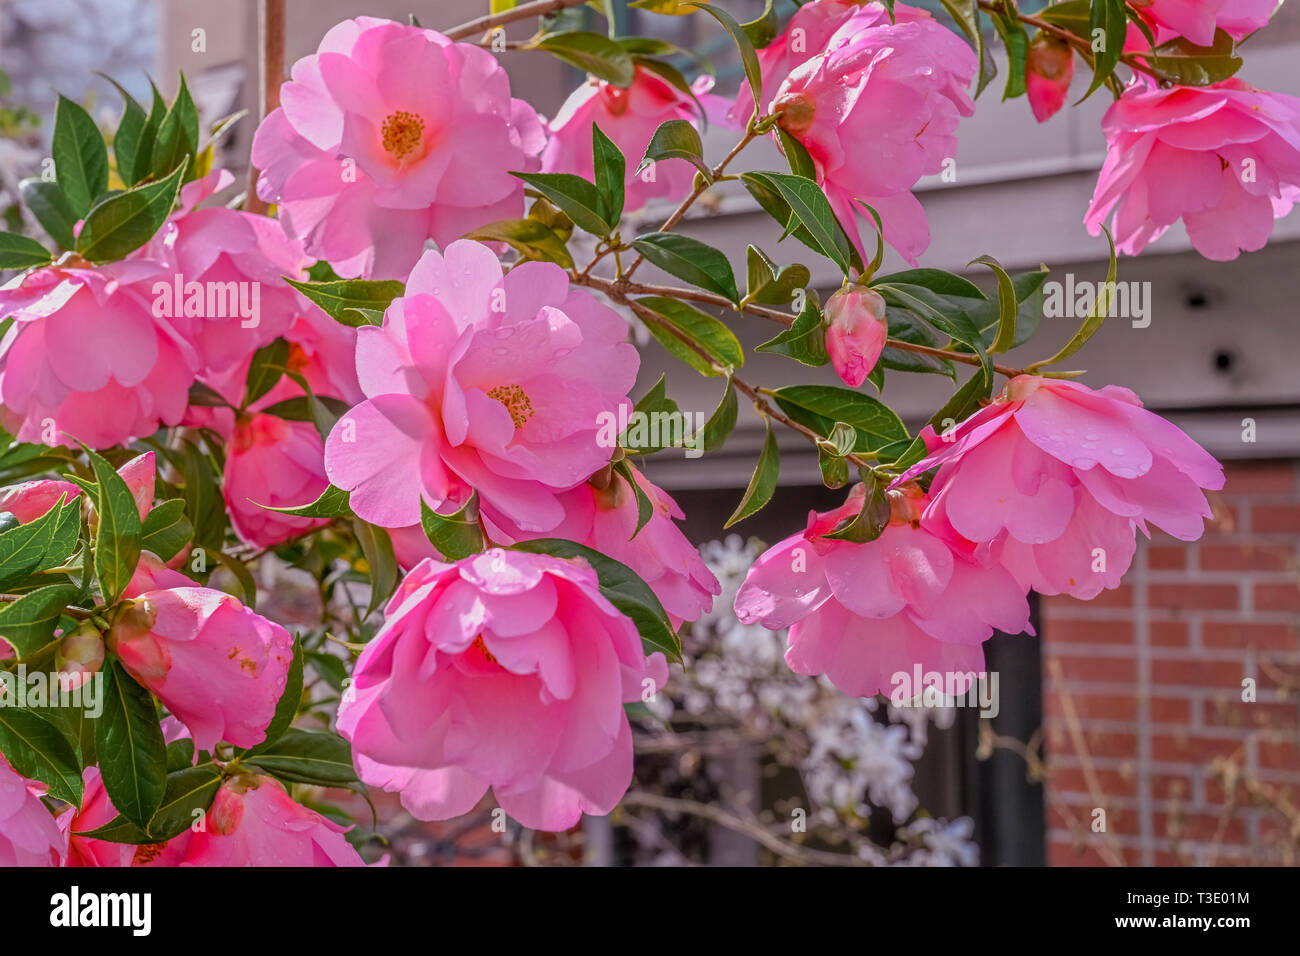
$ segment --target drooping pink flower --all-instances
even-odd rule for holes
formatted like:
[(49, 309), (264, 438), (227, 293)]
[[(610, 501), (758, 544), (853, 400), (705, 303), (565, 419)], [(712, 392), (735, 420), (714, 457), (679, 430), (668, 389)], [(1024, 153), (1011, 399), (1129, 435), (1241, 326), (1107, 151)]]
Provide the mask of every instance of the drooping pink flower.
[(1136, 79), (1109, 108), (1102, 123), (1110, 147), (1084, 221), (1093, 235), (1098, 235), (1105, 220), (1114, 212), (1112, 228), (1118, 250), (1134, 256), (1181, 218), (1194, 248), (1207, 259), (1225, 261), (1263, 247), (1271, 234), (1274, 219), (1286, 215), (1300, 196), (1300, 98), (1257, 89), (1234, 77), (1211, 86), (1158, 89)]
[(281, 92), (281, 107), (264, 119), (254, 139), (252, 161), (262, 172), (257, 191), (265, 201), (277, 203), (288, 233), (303, 239), (310, 254), (329, 261), (340, 275), (404, 279), (430, 237), (443, 247), (479, 225), (523, 214), (523, 183), (508, 173), (537, 170), (545, 133), (539, 118), (528, 103), (511, 97), (508, 76), (486, 49), (454, 42), (437, 32), (370, 17), (340, 22), (324, 36), (316, 54), (298, 60)]
[(279, 781), (267, 775), (243, 774), (224, 781), (205, 817), (205, 825), (192, 834), (180, 865), (235, 867), (365, 866), (364, 861), (343, 835), (347, 828), (294, 801)]
[(81, 809), (69, 808), (58, 817), (59, 827), (65, 832), (70, 845), (63, 866), (79, 867), (175, 866), (180, 863), (189, 838), (188, 829), (164, 844), (125, 844), (79, 835), (96, 829), (114, 820), (118, 814), (104, 786), (99, 767), (91, 766), (83, 771), (84, 793)]
[[(551, 136), (542, 155), (542, 171), (570, 173), (593, 180), (592, 122), (621, 150), (627, 161), (625, 181), (625, 212), (635, 211), (654, 198), (680, 199), (691, 189), (696, 170), (686, 159), (664, 159), (638, 174), (637, 167), (659, 125), (670, 120), (685, 120), (699, 125), (699, 109), (690, 95), (644, 67), (637, 67), (634, 83), (626, 89), (592, 77), (570, 95), (551, 124)], [(711, 123), (725, 120), (725, 100), (709, 93), (713, 77), (701, 76), (693, 88)]]
[(1212, 515), (1202, 489), (1218, 490), (1224, 484), (1223, 466), (1177, 427), (1144, 408), (1135, 393), (1113, 384), (1095, 391), (1077, 382), (1025, 375), (1014, 378), (996, 400), (940, 438), (930, 427), (923, 432), (930, 454), (901, 477), (900, 481), (939, 465), (922, 523), (939, 534), (948, 529), (976, 544), (977, 555), (1002, 563), (1025, 588), (1088, 599), (1117, 586), (1135, 554), (1135, 528), (1149, 535), (1149, 523), (1184, 541), (1200, 537), (1204, 519)]
[[(836, 0), (824, 0), (802, 7), (791, 20), (783, 36), (760, 53), (766, 111), (781, 111), (780, 126), (805, 146), (814, 161), (817, 176), (837, 216), (860, 253), (859, 217), (867, 215), (857, 201), (869, 204), (882, 216), (885, 239), (911, 263), (929, 245), (929, 228), (921, 205), (910, 190), (923, 175), (938, 173), (957, 152), (956, 129), (961, 116), (973, 114), (973, 104), (967, 91), (978, 65), (972, 48), (922, 10), (899, 3), (894, 5), (894, 23), (880, 4), (857, 5)], [(752, 97), (743, 91), (731, 116), (744, 120), (752, 108)]]
[(517, 266), (504, 276), (498, 258), (481, 243), (460, 240), (447, 248), (445, 256), (427, 251), (409, 278), (405, 296), (393, 301), (381, 326), (359, 329), (356, 368), (367, 399), (340, 418), (326, 441), (326, 472), (332, 483), (351, 492), (352, 509), (368, 522), (394, 528), (418, 524), (422, 500), (437, 511), (457, 510), (477, 488), (485, 516), (532, 531), (548, 531), (565, 516), (555, 494), (577, 486), (608, 462), (612, 451), (597, 442), (602, 416), (630, 406), (625, 394), (634, 381), (639, 361), (621, 317), (583, 290), (571, 289), (563, 269), (550, 263), (531, 262)]
[(150, 690), (187, 726), (199, 750), (209, 749), (220, 739), (243, 748), (261, 743), (287, 681), (293, 642), (285, 629), (250, 610), (232, 596), (213, 589), (195, 586), (191, 580), (152, 561), (142, 563), (126, 593), (132, 600), (117, 616), (107, 635), (107, 644), (134, 678)]
[(21, 441), (74, 445), (76, 438), (97, 449), (111, 447), (180, 421), (200, 361), (193, 347), (169, 320), (152, 315), (152, 283), (167, 278), (167, 267), (150, 259), (134, 259), (95, 267), (46, 267), (16, 277), (0, 289), (0, 313), (15, 320), (0, 341), (0, 400), (20, 421), (16, 435)]
[[(0, 489), (0, 512), (10, 512), (22, 525), (45, 515), (61, 498), (65, 504), (80, 496), (81, 488), (73, 483), (54, 479), (38, 479)], [(156, 471), (154, 452), (146, 452), (126, 462), (117, 470), (132, 493), (140, 518), (144, 520), (152, 506)]]
[(366, 783), (400, 793), (404, 806), (420, 819), (446, 819), (469, 811), (491, 786), (499, 806), (526, 827), (560, 831), (576, 824), (583, 813), (606, 814), (616, 806), (632, 780), (632, 737), (623, 705), (659, 688), (667, 678), (666, 664), (659, 653), (646, 657), (635, 627), (600, 594), (595, 573), (583, 562), (494, 549), (449, 565), (427, 559), (407, 575), (387, 607), (384, 627), (358, 658), (352, 686), (339, 711), (339, 732), (351, 741), (359, 775)]
[(821, 537), (861, 509), (864, 488), (858, 484), (842, 507), (823, 514), (810, 513), (807, 529), (773, 546), (758, 559), (737, 594), (734, 608), (742, 623), (758, 622), (771, 630), (789, 628), (787, 662), (797, 674), (825, 674), (841, 691), (858, 697), (890, 692), (898, 674), (911, 675), (918, 665), (923, 671), (951, 675), (951, 686), (962, 693), (984, 668), (982, 645), (996, 629), (1011, 633), (1031, 630), (1026, 594), (1003, 568), (982, 566), (961, 553), (961, 543), (922, 528), (917, 520), (927, 499), (916, 487), (890, 493), (893, 515), (889, 525), (875, 541), (855, 543)]
[(25, 778), (11, 767), (7, 759), (0, 753), (0, 867), (39, 867), (60, 865), (67, 849), (67, 840), (49, 810), (39, 798), (47, 790), (43, 784)]
[(329, 485), (324, 469), (324, 443), (311, 422), (285, 420), (268, 414), (255, 414), (236, 424), (227, 447), (222, 491), (234, 529), (242, 541), (260, 547), (273, 547), (292, 537), (328, 523), (328, 519), (315, 519), (279, 513), (263, 507), (293, 507), (315, 501)]
[(166, 319), (183, 332), (200, 356), (202, 374), (231, 367), (288, 330), (298, 316), (313, 308), (284, 278), (305, 279), (305, 267), (311, 263), (300, 242), (286, 235), (280, 221), (218, 205), (199, 208), (200, 204), (234, 181), (229, 171), (214, 170), (206, 176), (181, 187), (181, 209), (171, 217), (141, 254), (165, 263), (168, 274), (152, 285), (154, 315)]
[(887, 337), (886, 303), (879, 293), (869, 288), (854, 286), (835, 292), (827, 302), (824, 312), (828, 325), (825, 337), (825, 345), (835, 371), (846, 384), (855, 388), (861, 385), (874, 368), (880, 357)]
[[(1279, 0), (1136, 0), (1128, 5), (1151, 27), (1158, 45), (1180, 36), (1199, 46), (1212, 46), (1216, 29), (1222, 29), (1237, 40), (1267, 25), (1272, 14), (1279, 5)], [(1125, 48), (1132, 53), (1150, 49), (1150, 42), (1135, 24), (1130, 24)]]
[(1035, 119), (1041, 123), (1057, 113), (1063, 106), (1074, 76), (1074, 51), (1067, 42), (1040, 31), (1030, 45), (1026, 61), (1026, 93)]

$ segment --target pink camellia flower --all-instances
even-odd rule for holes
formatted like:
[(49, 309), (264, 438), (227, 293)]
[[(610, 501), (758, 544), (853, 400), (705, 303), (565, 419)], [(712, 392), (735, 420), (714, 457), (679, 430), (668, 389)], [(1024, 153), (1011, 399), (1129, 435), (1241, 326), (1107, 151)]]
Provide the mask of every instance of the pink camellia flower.
[(855, 543), (821, 537), (861, 510), (864, 487), (857, 485), (844, 505), (824, 514), (810, 513), (807, 529), (773, 546), (758, 559), (737, 594), (734, 607), (741, 623), (759, 623), (772, 630), (789, 628), (787, 662), (797, 674), (825, 674), (841, 691), (858, 697), (890, 692), (901, 674), (909, 679), (916, 668), (949, 676), (945, 684), (961, 694), (984, 669), (982, 645), (996, 629), (1011, 633), (1031, 630), (1026, 594), (1003, 568), (981, 566), (954, 550), (954, 543), (918, 525), (926, 496), (915, 486), (890, 494), (893, 514), (889, 525), (875, 541)]
[(846, 384), (855, 388), (862, 384), (878, 362), (887, 337), (886, 303), (880, 294), (869, 288), (858, 286), (839, 290), (830, 297), (823, 312), (829, 323), (826, 332), (825, 345), (835, 371)]
[(1046, 33), (1039, 32), (1030, 45), (1026, 61), (1026, 93), (1035, 119), (1041, 123), (1057, 113), (1063, 106), (1073, 79), (1074, 71), (1074, 52), (1068, 43)]
[(524, 827), (561, 831), (576, 824), (583, 813), (608, 814), (625, 794), (632, 777), (632, 737), (623, 702), (640, 700), (663, 684), (668, 673), (662, 654), (646, 657), (635, 627), (600, 594), (595, 573), (583, 562), (497, 549), (449, 565), (426, 559), (407, 575), (386, 609), (385, 624), (356, 661), (353, 684), (339, 711), (339, 732), (351, 741), (359, 776), (367, 783), (400, 793), (404, 807), (420, 819), (447, 819), (469, 811), (491, 786), (499, 805)]
[(152, 561), (142, 561), (126, 593), (133, 600), (118, 613), (107, 635), (107, 644), (134, 678), (154, 693), (188, 728), (199, 750), (209, 749), (220, 739), (245, 748), (261, 743), (286, 684), (292, 655), (292, 640), (283, 627), (255, 613), (229, 594), (195, 585), (191, 580)]
[(1087, 599), (1118, 585), (1135, 552), (1135, 527), (1149, 535), (1148, 522), (1182, 540), (1198, 539), (1211, 512), (1202, 489), (1220, 490), (1225, 482), (1222, 466), (1180, 429), (1146, 409), (1131, 390), (1111, 385), (1096, 391), (1076, 382), (1025, 375), (1012, 379), (995, 401), (939, 438), (930, 427), (922, 431), (931, 454), (899, 478), (899, 482), (938, 465), (923, 523), (940, 534), (948, 529), (976, 544), (977, 554), (997, 560), (1012, 572), (1023, 588)]
[(1234, 77), (1211, 86), (1158, 89), (1136, 79), (1109, 108), (1102, 123), (1110, 147), (1084, 221), (1093, 235), (1099, 235), (1103, 222), (1114, 212), (1112, 230), (1119, 250), (1134, 256), (1181, 217), (1193, 246), (1206, 258), (1223, 262), (1266, 245), (1275, 218), (1286, 215), (1300, 196), (1300, 98), (1256, 89)]
[(183, 332), (198, 352), (204, 371), (228, 368), (289, 329), (298, 315), (313, 308), (284, 278), (305, 279), (305, 267), (311, 263), (300, 242), (287, 236), (280, 221), (218, 205), (202, 208), (198, 205), (233, 182), (230, 172), (216, 169), (203, 178), (185, 185), (181, 191), (181, 210), (172, 216), (142, 253), (167, 265), (169, 275), (153, 283), (153, 314), (168, 320)]
[(265, 201), (277, 203), (288, 232), (303, 239), (310, 254), (330, 261), (339, 275), (404, 279), (430, 237), (442, 247), (480, 225), (523, 214), (523, 184), (509, 172), (537, 170), (546, 133), (531, 105), (511, 97), (508, 76), (489, 52), (476, 46), (453, 42), (438, 32), (362, 16), (336, 25), (323, 38), (317, 53), (299, 60), (281, 91), (281, 106), (263, 121), (253, 142), (252, 161), (262, 172), (257, 191)]
[(134, 259), (101, 266), (51, 266), (20, 275), (0, 288), (0, 314), (14, 319), (0, 343), (0, 402), (20, 420), (16, 436), (21, 441), (74, 445), (77, 438), (95, 448), (108, 448), (180, 421), (200, 361), (193, 347), (169, 320), (152, 315), (151, 290), (155, 281), (169, 278), (166, 267), (152, 260)]
[[(929, 243), (929, 228), (921, 205), (910, 190), (923, 175), (941, 172), (944, 162), (956, 155), (956, 130), (960, 117), (975, 110), (967, 91), (978, 65), (972, 48), (922, 10), (897, 2), (892, 23), (883, 5), (821, 0), (803, 6), (792, 18), (782, 36), (759, 53), (766, 111), (781, 111), (780, 125), (806, 147), (816, 165), (816, 174), (838, 218), (860, 253), (864, 252), (859, 233), (860, 200), (881, 214), (886, 240), (912, 264)], [(743, 88), (731, 117), (742, 122), (752, 110), (752, 96)]]
[(328, 519), (315, 519), (279, 513), (268, 507), (292, 507), (315, 501), (329, 484), (324, 472), (324, 444), (314, 425), (309, 422), (287, 420), (265, 414), (255, 414), (236, 424), (226, 450), (223, 493), (234, 530), (244, 542), (260, 547), (273, 547), (292, 537), (328, 523)]
[(43, 784), (25, 778), (12, 768), (5, 757), (0, 753), (0, 867), (38, 867), (59, 865), (66, 853), (67, 841), (49, 810), (40, 799), (46, 788)]
[(118, 814), (103, 784), (99, 768), (91, 766), (83, 770), (84, 792), (81, 809), (69, 808), (58, 817), (58, 824), (65, 832), (70, 845), (63, 866), (79, 867), (175, 866), (182, 862), (191, 831), (186, 831), (166, 843), (137, 845), (112, 842), (82, 835), (114, 820)]
[[(45, 515), (61, 498), (65, 504), (81, 495), (80, 487), (72, 483), (54, 479), (39, 479), (0, 489), (0, 512), (10, 512), (22, 525)], [(152, 507), (156, 470), (154, 452), (147, 452), (128, 461), (118, 471), (131, 492), (142, 522)]]
[(457, 241), (442, 254), (427, 252), (412, 272), (404, 296), (393, 301), (381, 327), (371, 326), (359, 330), (356, 368), (367, 399), (340, 418), (326, 441), (326, 472), (332, 484), (350, 491), (355, 514), (377, 525), (396, 528), (419, 523), (422, 500), (435, 511), (456, 511), (477, 488), (485, 517), (532, 531), (550, 531), (565, 517), (556, 493), (578, 486), (609, 461), (612, 450), (597, 441), (602, 418), (630, 407), (625, 394), (634, 381), (639, 361), (635, 348), (626, 342), (626, 322), (584, 290), (571, 289), (565, 272), (554, 264), (529, 261), (504, 276), (498, 258), (480, 242)]
[[(594, 121), (627, 158), (624, 212), (632, 212), (656, 197), (675, 199), (685, 196), (692, 186), (696, 169), (684, 159), (665, 159), (639, 174), (636, 169), (659, 125), (669, 120), (684, 120), (699, 124), (698, 109), (694, 99), (659, 75), (638, 66), (633, 84), (627, 89), (593, 78), (570, 95), (551, 124), (551, 136), (542, 155), (542, 171), (573, 173), (589, 180), (593, 178), (592, 126)], [(701, 76), (692, 89), (711, 122), (725, 122), (726, 101), (709, 93), (713, 77)]]
[(343, 835), (347, 828), (294, 801), (280, 782), (267, 775), (242, 774), (223, 782), (206, 816), (204, 826), (191, 835), (180, 865), (193, 866), (322, 867), (365, 866), (364, 861)]
[[(1129, 5), (1151, 28), (1158, 45), (1180, 36), (1199, 46), (1212, 46), (1216, 29), (1221, 29), (1238, 40), (1267, 25), (1272, 14), (1279, 5), (1279, 0), (1131, 0)], [(1150, 49), (1150, 42), (1135, 24), (1130, 24), (1125, 50), (1136, 52)]]

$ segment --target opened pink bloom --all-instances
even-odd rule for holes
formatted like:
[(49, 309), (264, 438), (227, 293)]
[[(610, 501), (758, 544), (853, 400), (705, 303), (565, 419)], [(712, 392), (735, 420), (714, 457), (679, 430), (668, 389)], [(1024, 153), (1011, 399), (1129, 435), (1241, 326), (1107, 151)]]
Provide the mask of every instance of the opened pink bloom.
[(595, 573), (583, 562), (495, 549), (450, 565), (426, 559), (407, 576), (386, 608), (385, 625), (357, 659), (353, 685), (340, 708), (339, 732), (352, 742), (358, 773), (366, 783), (401, 793), (403, 805), (419, 819), (446, 819), (470, 811), (491, 787), (500, 806), (525, 827), (560, 831), (576, 824), (583, 813), (606, 814), (616, 806), (632, 780), (632, 736), (623, 704), (653, 693), (666, 679), (666, 665), (660, 653), (647, 658), (635, 626), (600, 594)]
[(816, 174), (838, 218), (861, 255), (859, 217), (868, 215), (858, 203), (870, 204), (883, 219), (885, 239), (912, 264), (929, 244), (929, 229), (923, 209), (910, 190), (923, 175), (939, 173), (957, 151), (956, 130), (961, 116), (973, 114), (973, 103), (966, 91), (978, 66), (972, 48), (923, 10), (896, 3), (894, 24), (882, 6), (874, 4), (849, 9), (850, 4), (822, 3), (805, 6), (793, 17), (782, 39), (762, 52), (765, 109), (781, 113), (780, 126), (804, 145), (815, 163)]
[(222, 592), (197, 586), (182, 574), (165, 569), (153, 561), (143, 561), (126, 593), (134, 600), (120, 612), (107, 636), (107, 644), (134, 678), (154, 693), (188, 728), (198, 749), (209, 749), (221, 739), (243, 748), (261, 743), (287, 682), (293, 642), (285, 629), (250, 610), (233, 597)]
[(858, 697), (890, 692), (898, 675), (910, 676), (918, 665), (923, 671), (952, 675), (951, 686), (963, 692), (984, 668), (982, 645), (996, 629), (1014, 634), (1030, 629), (1028, 604), (1024, 592), (1003, 568), (982, 566), (954, 551), (954, 542), (920, 527), (918, 519), (926, 498), (915, 486), (891, 494), (893, 518), (877, 540), (855, 543), (821, 537), (861, 511), (864, 490), (859, 484), (842, 507), (824, 514), (810, 513), (808, 527), (765, 552), (752, 567), (734, 602), (737, 616), (744, 624), (757, 622), (774, 631), (789, 627), (787, 662), (797, 674), (825, 674), (841, 691)]
[(84, 792), (81, 809), (69, 808), (59, 816), (58, 823), (67, 833), (69, 848), (63, 866), (80, 867), (170, 866), (180, 864), (190, 833), (189, 828), (167, 843), (137, 845), (113, 842), (78, 835), (98, 828), (116, 819), (118, 814), (104, 786), (99, 768), (91, 766), (83, 770)]
[(330, 261), (339, 275), (404, 279), (430, 237), (443, 247), (478, 226), (523, 214), (523, 184), (509, 172), (537, 170), (545, 132), (531, 105), (511, 97), (508, 76), (488, 50), (452, 41), (438, 32), (362, 16), (336, 25), (325, 35), (316, 54), (298, 60), (281, 92), (281, 105), (258, 127), (251, 160), (262, 172), (257, 191), (265, 201), (277, 203), (288, 232), (304, 240), (309, 254)]
[(1135, 552), (1135, 530), (1153, 525), (1182, 540), (1194, 540), (1203, 533), (1203, 520), (1212, 514), (1202, 489), (1220, 489), (1225, 481), (1222, 466), (1180, 429), (1146, 409), (1131, 390), (1111, 385), (1095, 391), (1080, 383), (1025, 375), (1011, 380), (999, 398), (940, 438), (930, 427), (923, 432), (931, 454), (901, 477), (899, 481), (939, 465), (924, 518), (925, 526), (941, 533), (950, 530), (976, 544), (978, 557), (992, 557), (1009, 569), (1024, 588), (1087, 599), (1118, 585)]
[(284, 278), (305, 279), (305, 267), (311, 263), (300, 242), (287, 236), (280, 221), (216, 205), (199, 208), (200, 204), (234, 181), (226, 170), (215, 170), (202, 179), (186, 184), (181, 191), (181, 210), (170, 218), (143, 253), (167, 264), (169, 275), (153, 283), (153, 312), (183, 331), (198, 353), (205, 372), (229, 368), (287, 331), (301, 313), (313, 308)]
[(47, 790), (44, 784), (25, 778), (12, 767), (4, 756), (0, 754), (0, 867), (39, 867), (59, 865), (66, 851), (67, 840), (49, 810), (39, 797)]
[[(1153, 32), (1157, 45), (1181, 36), (1199, 46), (1213, 46), (1216, 29), (1221, 29), (1238, 40), (1267, 25), (1272, 14), (1279, 5), (1279, 0), (1139, 0), (1130, 4), (1132, 10), (1146, 22)], [(1125, 50), (1137, 52), (1150, 49), (1150, 42), (1135, 24), (1130, 24)]]
[(571, 290), (566, 273), (557, 265), (530, 261), (504, 275), (497, 257), (480, 242), (453, 242), (444, 256), (428, 251), (409, 277), (405, 296), (392, 302), (381, 327), (362, 327), (357, 340), (357, 372), (367, 399), (338, 420), (326, 443), (326, 471), (332, 483), (351, 492), (351, 507), (361, 518), (386, 527), (406, 527), (420, 521), (421, 501), (438, 512), (457, 510), (477, 488), (485, 516), (532, 532), (554, 529), (565, 515), (556, 493), (576, 487), (609, 461), (612, 450), (597, 441), (603, 414), (617, 415), (635, 378), (639, 358), (626, 338), (626, 322), (584, 290)]
[(171, 278), (166, 265), (150, 260), (136, 259), (95, 267), (45, 267), (16, 277), (0, 289), (0, 313), (14, 320), (0, 341), (0, 402), (19, 420), (16, 435), (19, 440), (48, 444), (75, 444), (74, 437), (95, 448), (105, 448), (151, 434), (162, 425), (176, 425), (184, 412), (199, 360), (194, 348), (168, 319), (155, 317), (151, 308), (153, 283)]
[(696, 170), (687, 160), (676, 158), (661, 160), (639, 173), (636, 169), (658, 127), (669, 120), (682, 120), (700, 125), (698, 99), (711, 122), (725, 121), (724, 99), (707, 93), (712, 85), (712, 77), (702, 77), (693, 85), (696, 98), (645, 67), (637, 67), (634, 82), (627, 89), (593, 78), (570, 95), (551, 124), (551, 136), (542, 155), (542, 171), (570, 173), (593, 180), (592, 126), (594, 122), (627, 158), (624, 212), (636, 211), (653, 198), (680, 199), (691, 189)]
[[(24, 524), (43, 516), (61, 499), (66, 504), (81, 495), (81, 486), (55, 479), (39, 479), (0, 489), (0, 512), (11, 512), (19, 522)], [(140, 518), (144, 520), (152, 506), (156, 472), (155, 453), (146, 452), (124, 463), (118, 470), (134, 499)]]
[(833, 367), (842, 380), (851, 387), (859, 387), (875, 367), (883, 350), (887, 334), (886, 304), (880, 293), (868, 288), (855, 286), (839, 290), (828, 299), (824, 312), (828, 325), (825, 337), (825, 345)]
[(328, 519), (315, 519), (279, 513), (268, 508), (297, 506), (315, 501), (330, 484), (324, 474), (324, 444), (314, 425), (310, 422), (285, 420), (269, 414), (255, 414), (236, 425), (226, 450), (223, 492), (233, 527), (242, 541), (260, 547), (273, 547), (294, 536), (328, 523)]
[(206, 815), (204, 827), (192, 834), (180, 865), (234, 867), (318, 867), (365, 866), (364, 861), (343, 835), (348, 829), (293, 800), (280, 782), (266, 775), (241, 774), (223, 783)]
[(1206, 258), (1223, 262), (1263, 247), (1271, 234), (1274, 219), (1286, 215), (1300, 196), (1300, 98), (1261, 90), (1234, 78), (1210, 86), (1158, 89), (1136, 80), (1108, 110), (1102, 124), (1110, 147), (1084, 221), (1094, 236), (1113, 212), (1112, 230), (1118, 250), (1134, 256), (1181, 218), (1193, 246)]

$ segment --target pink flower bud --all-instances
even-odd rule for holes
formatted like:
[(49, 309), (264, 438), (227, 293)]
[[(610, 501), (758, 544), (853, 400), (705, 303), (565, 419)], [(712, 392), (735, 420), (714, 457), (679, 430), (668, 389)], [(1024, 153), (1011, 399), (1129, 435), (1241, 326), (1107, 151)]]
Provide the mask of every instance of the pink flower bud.
[(799, 137), (810, 129), (815, 117), (815, 102), (812, 97), (802, 92), (788, 92), (779, 96), (773, 103), (773, 111), (779, 114), (778, 126), (795, 136)]
[(835, 371), (846, 384), (852, 387), (861, 385), (875, 366), (883, 349), (887, 333), (886, 305), (883, 297), (872, 289), (862, 286), (850, 286), (834, 293), (827, 303), (824, 313), (829, 323), (826, 333), (825, 345)]
[(1062, 108), (1074, 74), (1074, 55), (1068, 43), (1040, 31), (1031, 43), (1026, 62), (1026, 82), (1027, 94), (1034, 116), (1039, 123), (1044, 122)]
[(88, 621), (78, 626), (74, 631), (63, 639), (56, 652), (55, 663), (57, 670), (63, 674), (72, 675), (72, 686), (79, 686), (87, 678), (101, 669), (105, 655), (105, 646), (101, 633)]

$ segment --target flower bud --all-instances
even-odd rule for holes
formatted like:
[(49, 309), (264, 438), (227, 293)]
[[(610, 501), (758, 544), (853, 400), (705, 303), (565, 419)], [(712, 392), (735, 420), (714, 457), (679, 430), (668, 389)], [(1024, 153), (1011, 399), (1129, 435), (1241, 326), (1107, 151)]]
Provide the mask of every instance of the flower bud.
[(813, 99), (803, 92), (788, 92), (780, 95), (774, 102), (772, 108), (774, 112), (779, 114), (778, 125), (793, 136), (798, 137), (807, 132), (811, 127), (815, 117), (815, 105)]
[(828, 323), (825, 342), (833, 367), (842, 380), (852, 388), (861, 385), (875, 366), (883, 349), (887, 333), (886, 305), (882, 295), (868, 287), (855, 285), (841, 289), (831, 296), (824, 310)]
[(56, 651), (55, 662), (56, 669), (62, 674), (73, 675), (73, 686), (79, 686), (87, 678), (100, 670), (104, 661), (105, 653), (105, 645), (101, 634), (94, 625), (87, 621), (82, 623), (73, 631), (64, 637)]
[(1068, 43), (1040, 31), (1031, 43), (1026, 60), (1026, 91), (1035, 118), (1041, 124), (1062, 108), (1072, 80), (1074, 69), (1074, 55)]

